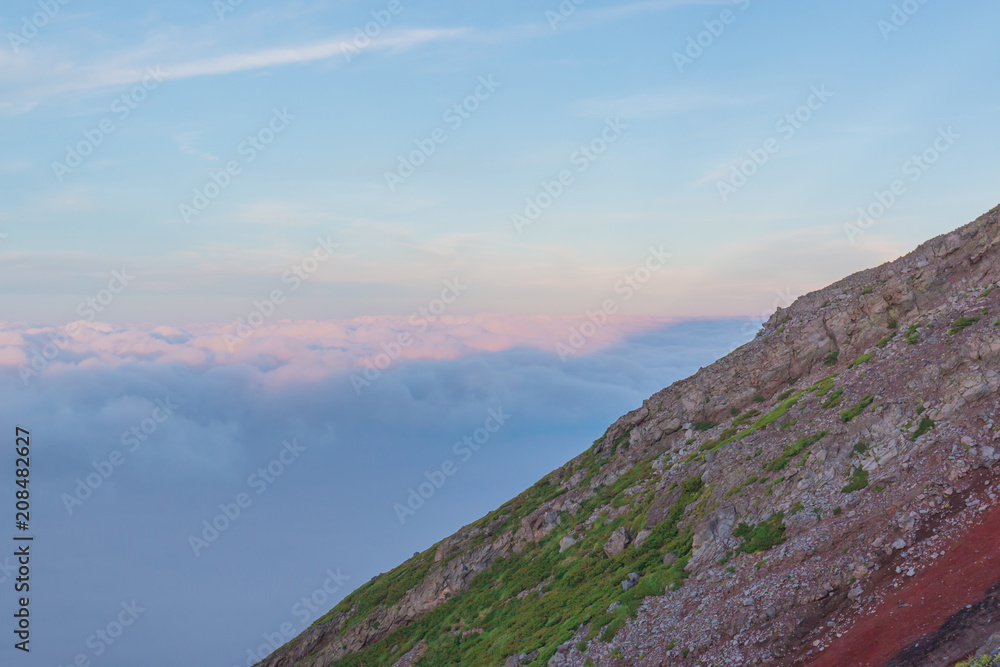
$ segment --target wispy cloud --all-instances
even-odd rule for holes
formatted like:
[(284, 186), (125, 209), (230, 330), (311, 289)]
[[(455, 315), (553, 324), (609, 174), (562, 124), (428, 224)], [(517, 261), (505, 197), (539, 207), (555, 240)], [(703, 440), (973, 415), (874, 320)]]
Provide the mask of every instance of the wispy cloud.
[[(341, 37), (311, 44), (228, 53), (190, 60), (179, 60), (172, 54), (184, 51), (183, 45), (167, 46), (158, 53), (147, 51), (144, 56), (145, 66), (121, 66), (121, 62), (135, 63), (135, 59), (116, 57), (111, 60), (92, 64), (70, 65), (63, 62), (45, 63), (34, 57), (5, 60), (7, 71), (3, 77), (16, 88), (22, 82), (40, 80), (44, 82), (7, 95), (12, 99), (0, 104), (0, 110), (12, 114), (28, 112), (42, 100), (61, 94), (128, 85), (140, 82), (150, 74), (148, 68), (157, 68), (170, 80), (222, 75), (268, 68), (322, 61), (341, 57), (347, 48), (357, 48), (352, 39)], [(388, 31), (382, 36), (371, 41), (363, 50), (380, 51), (395, 54), (432, 42), (456, 39), (468, 33), (466, 28), (422, 28)]]

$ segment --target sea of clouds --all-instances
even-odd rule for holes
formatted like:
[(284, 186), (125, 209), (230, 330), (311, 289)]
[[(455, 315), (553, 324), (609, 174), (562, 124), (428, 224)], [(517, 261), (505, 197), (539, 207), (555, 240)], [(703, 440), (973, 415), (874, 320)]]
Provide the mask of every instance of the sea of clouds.
[[(409, 318), (375, 317), (341, 321), (266, 322), (242, 338), (232, 324), (173, 327), (80, 323), (74, 328), (0, 324), (0, 426), (10, 429), (0, 468), (12, 476), (14, 425), (26, 426), (32, 434), (33, 638), (32, 664), (69, 665), (83, 657), (102, 666), (244, 665), (288, 633), (297, 634), (349, 591), (500, 505), (587, 448), (615, 419), (652, 393), (734, 349), (754, 335), (746, 320), (674, 322), (661, 318), (622, 318), (589, 328), (583, 319), (486, 315), (415, 322)], [(11, 575), (0, 552), (0, 588), (12, 586)], [(0, 662), (13, 661), (9, 642), (0, 647)], [(567, 355), (558, 350), (572, 340), (583, 341)]]

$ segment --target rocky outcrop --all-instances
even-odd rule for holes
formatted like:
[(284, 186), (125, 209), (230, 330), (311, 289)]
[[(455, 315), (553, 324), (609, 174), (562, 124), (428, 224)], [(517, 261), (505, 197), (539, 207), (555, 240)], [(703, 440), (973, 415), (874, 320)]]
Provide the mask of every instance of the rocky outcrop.
[[(947, 579), (949, 557), (972, 573), (987, 556), (961, 547), (1000, 502), (1000, 257), (1000, 221), (996, 208), (968, 226), (927, 242), (897, 261), (859, 273), (800, 299), (773, 314), (754, 340), (697, 373), (658, 392), (616, 422), (587, 450), (518, 498), (400, 568), (409, 573), (425, 562), (417, 583), (399, 598), (360, 613), (351, 595), (334, 612), (262, 663), (268, 667), (324, 665), (363, 651), (367, 661), (400, 655), (414, 648), (399, 630), (443, 605), (453, 608), (478, 573), (489, 572), (498, 592), (490, 607), (498, 610), (514, 599), (523, 611), (545, 608), (531, 644), (505, 654), (496, 664), (566, 665), (603, 664), (657, 665), (708, 664), (862, 664), (851, 657), (878, 628), (886, 661), (907, 650), (907, 638), (886, 631), (879, 619), (893, 618), (884, 605), (909, 603), (911, 591), (927, 590), (955, 606), (965, 593)], [(915, 622), (937, 630), (934, 660), (956, 660), (986, 642), (983, 623), (966, 623), (946, 604), (939, 611), (923, 605)], [(586, 597), (568, 594), (558, 574), (581, 562), (596, 563), (573, 586), (605, 586), (597, 615), (566, 630), (561, 619), (579, 610), (548, 602)], [(558, 564), (506, 592), (501, 584), (504, 566), (557, 553)], [(986, 599), (968, 598), (969, 610), (991, 609)], [(443, 650), (431, 632), (424, 636), (427, 651)], [(476, 646), (477, 634), (447, 650)], [(439, 629), (466, 637), (462, 626)], [(608, 580), (589, 577), (608, 571)]]

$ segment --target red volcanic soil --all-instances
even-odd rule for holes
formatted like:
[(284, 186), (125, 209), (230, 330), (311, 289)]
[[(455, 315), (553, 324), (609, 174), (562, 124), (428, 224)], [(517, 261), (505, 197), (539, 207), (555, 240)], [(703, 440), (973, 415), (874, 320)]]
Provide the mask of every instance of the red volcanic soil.
[[(900, 651), (919, 642), (933, 643), (933, 638), (927, 636), (939, 631), (951, 617), (984, 600), (988, 590), (1000, 581), (1000, 507), (993, 507), (963, 536), (944, 546), (945, 554), (898, 589), (886, 588), (882, 591), (884, 601), (873, 613), (859, 617), (853, 626), (808, 664), (812, 667), (877, 667), (901, 661)], [(905, 659), (899, 664), (949, 664), (976, 649), (996, 628), (991, 628), (979, 618), (963, 639), (962, 631), (958, 631), (958, 641), (952, 646), (936, 647), (934, 660), (914, 662)], [(1000, 618), (991, 618), (986, 621), (1000, 622)]]

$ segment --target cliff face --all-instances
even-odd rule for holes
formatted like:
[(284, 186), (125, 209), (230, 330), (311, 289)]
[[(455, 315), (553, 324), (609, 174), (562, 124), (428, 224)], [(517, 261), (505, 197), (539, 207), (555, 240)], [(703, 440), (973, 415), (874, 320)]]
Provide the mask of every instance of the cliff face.
[(927, 242), (900, 260), (851, 276), (774, 313), (755, 340), (694, 375), (665, 388), (613, 424), (591, 448), (496, 511), (357, 590), (307, 631), (261, 663), (264, 667), (347, 665), (668, 665), (703, 664), (949, 665), (993, 641), (1000, 625), (1000, 511), (995, 510), (1000, 455), (997, 389), (1000, 385), (1000, 206), (967, 226)]

